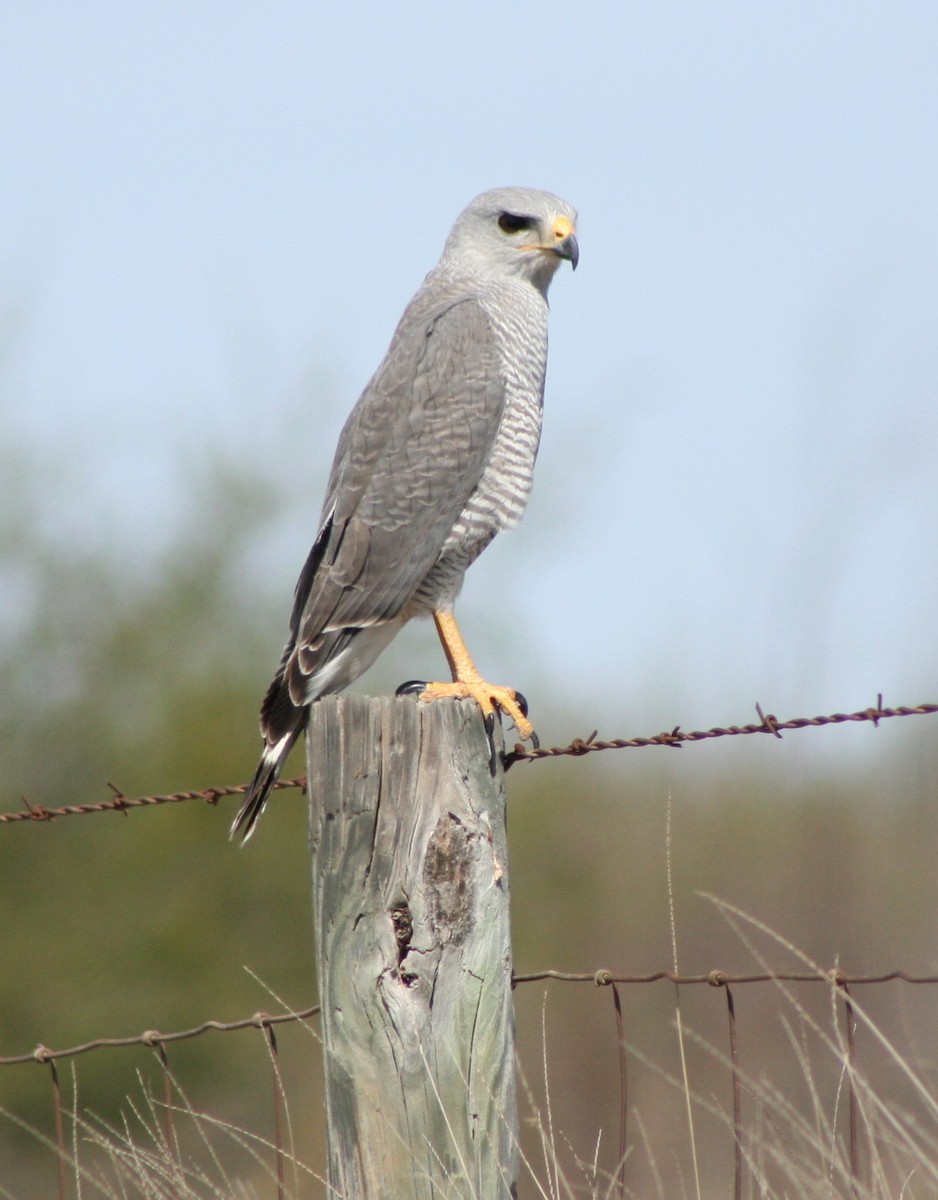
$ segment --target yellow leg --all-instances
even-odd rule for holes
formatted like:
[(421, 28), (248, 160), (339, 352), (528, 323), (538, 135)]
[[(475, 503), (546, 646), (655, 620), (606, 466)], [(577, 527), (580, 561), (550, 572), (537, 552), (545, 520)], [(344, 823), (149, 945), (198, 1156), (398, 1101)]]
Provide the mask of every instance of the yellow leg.
[(434, 612), (433, 617), (453, 678), (453, 683), (431, 682), (421, 694), (421, 700), (470, 697), (476, 700), (485, 717), (492, 717), (496, 708), (502, 711), (513, 721), (521, 738), (528, 741), (534, 737), (534, 730), (518, 704), (516, 691), (512, 688), (491, 684), (484, 680), (474, 663), (457, 625), (454, 615), (449, 612)]

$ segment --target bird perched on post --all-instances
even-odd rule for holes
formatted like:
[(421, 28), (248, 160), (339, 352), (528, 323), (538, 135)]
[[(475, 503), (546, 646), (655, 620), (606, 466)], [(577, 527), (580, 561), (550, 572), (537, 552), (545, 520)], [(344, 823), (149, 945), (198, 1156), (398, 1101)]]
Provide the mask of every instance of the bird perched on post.
[(316, 539), (297, 582), (289, 638), (260, 712), (264, 751), (247, 796), (231, 828), (248, 839), (289, 751), (306, 726), (310, 704), (322, 696), (341, 691), (368, 668), (406, 622), (420, 613), (433, 616), (452, 675), (452, 682), (426, 684), (419, 698), (473, 697), (490, 722), (497, 708), (511, 719), (524, 740), (535, 735), (514, 689), (487, 683), (478, 672), (456, 624), (452, 609), (466, 570), (497, 533), (520, 520), (529, 493), (540, 434), (547, 353), (547, 289), (562, 259), (577, 265), (576, 211), (559, 197), (537, 190), (506, 188), (485, 192), (473, 200), (455, 221), (439, 261), (404, 312), (385, 357), (351, 413), (339, 438)]

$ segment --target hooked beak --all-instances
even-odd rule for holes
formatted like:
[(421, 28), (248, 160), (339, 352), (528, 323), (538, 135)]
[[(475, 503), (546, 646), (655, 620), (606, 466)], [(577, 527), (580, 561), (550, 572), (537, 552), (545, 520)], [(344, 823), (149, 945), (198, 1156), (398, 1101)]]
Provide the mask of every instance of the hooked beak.
[(552, 247), (554, 253), (559, 257), (567, 260), (571, 262), (572, 268), (575, 271), (579, 260), (579, 249), (577, 240), (574, 234), (570, 233), (558, 243)]
[(570, 261), (575, 271), (579, 258), (579, 249), (573, 222), (565, 216), (557, 216), (554, 221), (552, 227), (553, 239), (552, 250), (560, 258)]
[(522, 250), (536, 250), (554, 254), (556, 257), (570, 261), (575, 271), (579, 258), (579, 248), (575, 233), (573, 222), (565, 216), (559, 216), (554, 219), (552, 227), (552, 240), (546, 243), (536, 243), (523, 246)]

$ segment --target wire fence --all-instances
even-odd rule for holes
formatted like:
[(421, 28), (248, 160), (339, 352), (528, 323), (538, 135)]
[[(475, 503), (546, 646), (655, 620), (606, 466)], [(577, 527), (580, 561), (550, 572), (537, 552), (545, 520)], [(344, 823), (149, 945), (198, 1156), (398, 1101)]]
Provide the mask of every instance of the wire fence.
[[(620, 989), (669, 983), (679, 990), (703, 986), (723, 991), (726, 1003), (725, 1052), (732, 1098), (731, 1123), (734, 1152), (734, 1199), (741, 1200), (749, 1165), (743, 1151), (741, 1103), (744, 1085), (737, 1032), (737, 997), (740, 990), (764, 983), (825, 985), (836, 998), (842, 1024), (848, 1128), (849, 1171), (855, 1194), (859, 1195), (862, 1168), (860, 1121), (855, 1081), (859, 1055), (854, 989), (897, 983), (918, 988), (938, 985), (938, 974), (917, 974), (900, 968), (858, 975), (835, 967), (827, 970), (783, 971), (764, 970), (754, 973), (733, 973), (717, 968), (702, 974), (681, 974), (667, 969), (641, 975), (619, 973), (606, 969), (577, 973), (549, 969), (514, 975), (514, 986), (576, 984), (609, 990), (613, 1001), (619, 1085), (617, 1184), (620, 1196), (626, 1196), (625, 1176), (630, 1112), (629, 1063)], [(134, 1036), (102, 1037), (60, 1049), (41, 1044), (28, 1052), (0, 1057), (0, 1068), (32, 1066), (48, 1068), (58, 1162), (60, 1200), (68, 1200), (66, 1167), (69, 1157), (65, 1134), (66, 1112), (56, 1063), (104, 1050), (146, 1047), (155, 1052), (162, 1074), (164, 1143), (172, 1154), (179, 1154), (174, 1118), (181, 1110), (174, 1098), (174, 1082), (166, 1047), (208, 1035), (253, 1030), (262, 1032), (270, 1060), (274, 1136), (271, 1150), (279, 1200), (285, 1196), (284, 1093), (276, 1027), (307, 1022), (319, 1015), (318, 1004), (297, 1011), (261, 1012), (230, 1022), (209, 1020), (190, 1028), (168, 1032), (150, 1029)], [(881, 695), (875, 706), (857, 712), (781, 720), (757, 707), (758, 723), (685, 732), (678, 728), (654, 736), (598, 740), (595, 733), (562, 747), (530, 749), (517, 745), (506, 757), (506, 764), (564, 756), (578, 757), (603, 750), (639, 748), (656, 745), (674, 748), (716, 738), (762, 734), (778, 738), (788, 731), (859, 722), (876, 724), (885, 719), (938, 713), (938, 703), (884, 708)], [(213, 805), (225, 797), (243, 794), (247, 786), (218, 787), (159, 795), (128, 797), (111, 784), (114, 796), (107, 801), (50, 808), (25, 801), (22, 809), (0, 814), (0, 824), (28, 821), (48, 822), (61, 817), (199, 800)], [(305, 788), (304, 777), (277, 783), (278, 789)]]
[[(589, 985), (610, 991), (613, 1000), (619, 1085), (617, 1180), (620, 1195), (625, 1196), (630, 1101), (629, 1090), (629, 1060), (620, 988), (668, 982), (679, 989), (701, 985), (723, 991), (726, 1003), (726, 1052), (732, 1100), (733, 1200), (743, 1197), (747, 1166), (743, 1151), (742, 1104), (744, 1077), (739, 1048), (736, 990), (758, 984), (825, 984), (840, 1000), (845, 1051), (849, 1167), (852, 1184), (858, 1190), (861, 1178), (861, 1134), (855, 1080), (859, 1066), (857, 1026), (852, 989), (898, 982), (908, 985), (938, 985), (938, 975), (919, 975), (900, 970), (868, 974), (850, 974), (837, 967), (826, 970), (793, 972), (787, 971), (735, 974), (716, 968), (703, 974), (680, 974), (667, 969), (641, 975), (617, 973), (604, 968), (590, 972), (573, 973), (550, 969), (513, 976), (514, 987), (540, 983)], [(29, 1053), (0, 1057), (0, 1067), (48, 1066), (58, 1166), (58, 1200), (69, 1200), (65, 1166), (70, 1160), (65, 1133), (67, 1112), (56, 1062), (97, 1051), (146, 1047), (155, 1051), (162, 1077), (162, 1111), (165, 1145), (173, 1156), (179, 1154), (175, 1115), (183, 1110), (174, 1099), (175, 1083), (166, 1046), (215, 1033), (228, 1033), (261, 1030), (269, 1053), (274, 1135), (271, 1150), (279, 1200), (283, 1200), (287, 1151), (284, 1138), (285, 1099), (279, 1047), (275, 1033), (276, 1026), (307, 1022), (321, 1012), (318, 1004), (301, 1010), (276, 1013), (260, 1012), (232, 1022), (210, 1020), (192, 1028), (169, 1033), (151, 1029), (130, 1037), (101, 1037), (69, 1048), (54, 1049), (42, 1044)]]
[[(758, 983), (824, 983), (838, 987), (879, 984), (898, 981), (915, 985), (938, 985), (938, 975), (919, 975), (900, 970), (871, 974), (850, 974), (839, 968), (814, 972), (765, 972), (745, 974), (732, 974), (717, 968), (703, 974), (683, 975), (666, 969), (641, 975), (618, 974), (602, 968), (593, 972), (573, 973), (550, 969), (513, 976), (513, 987), (538, 982), (591, 983), (597, 987), (650, 984), (666, 981), (678, 986), (707, 984), (715, 988)], [(262, 1011), (232, 1022), (209, 1020), (189, 1029), (170, 1032), (149, 1029), (137, 1035), (122, 1037), (100, 1037), (71, 1047), (55, 1049), (39, 1043), (33, 1051), (11, 1056), (0, 1056), (0, 1068), (35, 1063), (44, 1064), (75, 1057), (97, 1050), (137, 1047), (154, 1048), (199, 1037), (211, 1032), (223, 1033), (257, 1029), (308, 1020), (321, 1012), (318, 1004), (297, 1011), (274, 1014)]]
[[(574, 738), (567, 746), (547, 748), (527, 748), (518, 743), (505, 757), (506, 769), (519, 762), (568, 756), (581, 757), (594, 752), (662, 746), (679, 749), (683, 746), (713, 739), (761, 734), (781, 738), (783, 732), (851, 723), (871, 723), (875, 728), (881, 721), (894, 718), (938, 714), (938, 704), (926, 703), (914, 706), (884, 707), (881, 694), (876, 705), (859, 711), (780, 720), (756, 705), (759, 723), (715, 727), (705, 730), (683, 732), (679, 726), (652, 736), (598, 740), (596, 730), (585, 738)], [(114, 794), (111, 799), (94, 803), (49, 807), (32, 803), (24, 796), (20, 810), (0, 812), (0, 825), (24, 822), (46, 822), (63, 817), (105, 812), (126, 812), (137, 808), (199, 800), (214, 806), (221, 799), (246, 793), (250, 785), (244, 784), (134, 797), (129, 797), (113, 784), (108, 783)], [(302, 776), (289, 780), (279, 780), (273, 785), (276, 790), (300, 789), (305, 791), (307, 780)]]

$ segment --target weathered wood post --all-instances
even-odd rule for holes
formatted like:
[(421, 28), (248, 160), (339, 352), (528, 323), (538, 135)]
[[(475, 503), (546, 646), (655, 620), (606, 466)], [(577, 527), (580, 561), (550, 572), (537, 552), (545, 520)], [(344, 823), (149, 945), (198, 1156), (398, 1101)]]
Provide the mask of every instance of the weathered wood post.
[(478, 708), (470, 702), (344, 696), (323, 699), (312, 706), (307, 743), (315, 920), (325, 1062), (330, 1194), (345, 1200), (497, 1200), (515, 1195), (518, 1155), (504, 776), (500, 760), (495, 763)]

